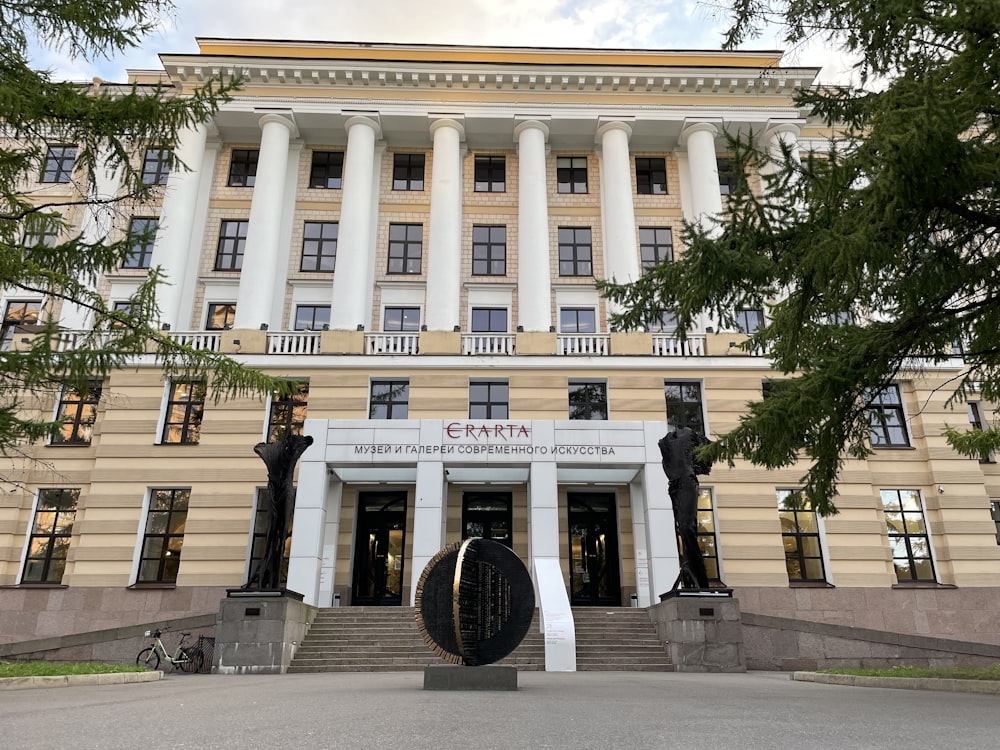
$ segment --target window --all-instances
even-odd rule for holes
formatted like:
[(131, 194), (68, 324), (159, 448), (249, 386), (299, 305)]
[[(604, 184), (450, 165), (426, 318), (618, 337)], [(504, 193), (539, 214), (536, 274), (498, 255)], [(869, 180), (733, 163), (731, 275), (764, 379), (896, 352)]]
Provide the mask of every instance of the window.
[(215, 270), (230, 271), (241, 271), (249, 222), (244, 220), (223, 220), (221, 224), (217, 247), (217, 252), (215, 262)]
[(560, 227), (558, 230), (559, 276), (591, 276), (593, 272), (592, 257), (591, 229), (578, 227)]
[(141, 180), (145, 185), (166, 185), (170, 171), (171, 151), (155, 148), (146, 150), (143, 161)]
[(735, 164), (730, 159), (717, 159), (717, 165), (719, 178), (720, 194), (725, 196), (734, 194), (737, 190), (740, 184), (742, 175), (737, 173)]
[(419, 224), (389, 224), (389, 241), (388, 274), (421, 274), (421, 264), (423, 227)]
[(301, 331), (320, 331), (329, 328), (331, 307), (328, 305), (300, 305), (296, 307), (296, 315), (294, 325), (294, 330)]
[(506, 308), (473, 308), (471, 312), (471, 331), (475, 333), (503, 333), (507, 332), (508, 328), (507, 320), (508, 312)]
[(112, 309), (113, 313), (120, 313), (120, 316), (116, 316), (111, 320), (111, 328), (118, 328), (126, 326), (127, 322), (124, 318), (132, 315), (133, 302), (126, 300), (124, 301), (114, 301)]
[(890, 385), (878, 390), (870, 390), (865, 394), (869, 401), (865, 409), (868, 413), (870, 426), (870, 441), (873, 448), (900, 447), (909, 447), (909, 440), (905, 425), (905, 419), (898, 386)]
[[(270, 512), (270, 495), (268, 487), (257, 488), (256, 508), (254, 518), (248, 574), (252, 574), (263, 559), (267, 535), (269, 530), (271, 517)], [(283, 585), (287, 583), (288, 568), (290, 557), (292, 527), (294, 523), (293, 516), (289, 521), (279, 576), (279, 582)], [(289, 499), (294, 510), (294, 489)]]
[(176, 489), (167, 488), (150, 490), (150, 503), (141, 550), (137, 583), (176, 583), (190, 497), (190, 489)]
[(61, 232), (61, 228), (58, 222), (54, 220), (50, 220), (41, 222), (30, 231), (25, 234), (24, 243), (25, 247), (37, 247), (52, 248), (58, 245)]
[(996, 528), (996, 537), (998, 545), (1000, 545), (1000, 500), (996, 499), (992, 499), (990, 502), (991, 508), (991, 516)]
[(688, 427), (702, 435), (706, 435), (702, 403), (701, 384), (696, 382), (681, 382), (664, 381), (664, 390), (666, 405), (666, 413), (669, 431)]
[(62, 581), (80, 494), (80, 489), (40, 489), (28, 545), (28, 549), (21, 582), (58, 584)]
[(205, 330), (227, 330), (232, 328), (234, 324), (236, 307), (235, 303), (213, 303), (208, 305), (206, 319)]
[(830, 313), (827, 317), (827, 323), (830, 325), (854, 325), (854, 319), (853, 314), (849, 311), (842, 311), (844, 312)]
[(800, 508), (791, 507), (789, 500), (800, 491), (789, 489), (777, 489), (777, 496), (787, 574), (790, 582), (797, 581), (815, 581), (822, 582), (826, 580), (822, 555), (821, 540), (817, 515), (808, 498), (802, 495)]
[(425, 158), (424, 154), (394, 154), (393, 163), (393, 190), (410, 191), (422, 191), (424, 187), (424, 174)]
[(387, 307), (384, 311), (383, 326), (382, 328), (383, 332), (396, 332), (419, 331), (420, 325), (420, 309), (417, 307)]
[(206, 391), (204, 383), (200, 381), (176, 381), (171, 383), (162, 438), (162, 443), (173, 444), (195, 444), (199, 442), (205, 402)]
[(155, 236), (158, 229), (159, 218), (131, 218), (128, 230), (128, 236), (131, 246), (129, 254), (123, 262), (123, 268), (132, 269), (149, 269), (153, 253)]
[(561, 333), (572, 334), (589, 334), (596, 333), (596, 314), (594, 308), (562, 308), (559, 312), (559, 329)]
[(300, 270), (304, 272), (331, 272), (335, 270), (339, 226), (338, 222), (304, 222), (303, 244)]
[(63, 424), (53, 437), (52, 443), (67, 445), (90, 445), (102, 388), (102, 380), (94, 379), (89, 381), (84, 393), (73, 387), (62, 388), (56, 418)]
[(508, 381), (470, 381), (469, 390), (469, 419), (507, 419), (509, 407), (509, 390)]
[(73, 146), (57, 145), (48, 147), (41, 179), (42, 183), (69, 183), (77, 153), (77, 148)]
[(0, 333), (0, 351), (10, 351), (13, 343), (14, 337), (18, 327), (36, 325), (39, 319), (42, 305), (41, 301), (11, 301), (7, 303)]
[(308, 407), (309, 382), (298, 382), (291, 393), (283, 397), (276, 393), (272, 394), (270, 405), (267, 432), (267, 442), (275, 442), (289, 435), (302, 435)]
[(462, 513), (462, 539), (477, 538), (491, 539), (512, 548), (512, 495), (508, 492), (465, 492), (463, 496)]
[(666, 164), (664, 158), (656, 158), (636, 157), (635, 161), (637, 194), (646, 194), (663, 195), (667, 194)]
[(710, 582), (721, 582), (717, 540), (715, 530), (712, 489), (703, 487), (699, 489), (697, 512), (697, 529), (698, 545), (702, 555), (707, 577)]
[(343, 152), (313, 151), (309, 182), (309, 188), (320, 189), (341, 189), (344, 158)]
[[(973, 430), (984, 431), (986, 424), (986, 419), (982, 402), (970, 401), (967, 405), (969, 421)], [(979, 457), (979, 463), (995, 463), (995, 458), (992, 453), (987, 451)]]
[(587, 157), (557, 157), (556, 163), (557, 167), (557, 193), (587, 193)]
[(369, 419), (408, 419), (408, 406), (409, 384), (408, 380), (371, 380)]
[(473, 250), (472, 271), (473, 275), (487, 275), (504, 276), (506, 272), (506, 226), (487, 226), (475, 225), (473, 229)]
[(760, 309), (740, 309), (736, 311), (736, 323), (738, 331), (745, 334), (753, 334), (763, 326), (763, 311)]
[(646, 332), (675, 335), (678, 327), (676, 315), (670, 312), (661, 312), (658, 316), (646, 322)]
[(892, 550), (894, 566), (898, 582), (913, 581), (936, 581), (928, 534), (918, 491), (909, 489), (890, 489), (879, 491), (887, 523), (889, 543)]
[(640, 253), (641, 264), (643, 271), (661, 263), (673, 261), (672, 248), (672, 230), (668, 227), (644, 227), (639, 229)]
[(608, 420), (608, 410), (607, 385), (605, 381), (594, 381), (570, 380), (568, 387), (569, 411), (569, 420)]
[(233, 187), (254, 187), (259, 155), (259, 149), (233, 149), (232, 151), (227, 185)]
[(476, 155), (474, 161), (474, 192), (493, 192), (502, 193), (506, 191), (505, 170), (505, 155)]

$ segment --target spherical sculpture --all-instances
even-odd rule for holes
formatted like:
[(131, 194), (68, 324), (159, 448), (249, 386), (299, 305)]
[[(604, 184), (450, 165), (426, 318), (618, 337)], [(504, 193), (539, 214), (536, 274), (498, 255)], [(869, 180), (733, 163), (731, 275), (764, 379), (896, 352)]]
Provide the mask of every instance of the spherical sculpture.
[(529, 628), (534, 608), (534, 594), (530, 576), (520, 559), (505, 545), (486, 539), (469, 539), (445, 547), (432, 558), (423, 571), (418, 583), (415, 600), (417, 625), (424, 639), (434, 652), (450, 663), (471, 666), (491, 664), (504, 658), (518, 646)]

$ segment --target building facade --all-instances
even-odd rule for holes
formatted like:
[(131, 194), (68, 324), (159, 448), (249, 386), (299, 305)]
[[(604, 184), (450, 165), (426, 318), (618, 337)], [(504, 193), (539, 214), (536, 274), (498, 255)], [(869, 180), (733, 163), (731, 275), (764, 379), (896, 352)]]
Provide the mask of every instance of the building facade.
[[(266, 475), (252, 445), (295, 430), (315, 438), (300, 464), (287, 584), (317, 606), (410, 605), (422, 567), (445, 544), (473, 535), (509, 543), (535, 577), (556, 575), (574, 606), (648, 606), (673, 585), (679, 571), (673, 517), (657, 441), (672, 426), (690, 426), (710, 435), (731, 429), (773, 375), (766, 353), (738, 348), (767, 311), (739, 310), (739, 330), (725, 330), (708, 317), (682, 341), (667, 315), (640, 331), (614, 331), (594, 279), (636, 280), (647, 266), (682, 254), (681, 226), (720, 214), (737, 179), (727, 159), (726, 134), (753, 133), (763, 147), (823, 150), (831, 133), (791, 104), (792, 91), (812, 85), (816, 69), (780, 67), (778, 53), (622, 51), (201, 40), (199, 54), (162, 56), (164, 71), (133, 73), (136, 82), (168, 81), (181, 91), (214, 75), (241, 75), (245, 86), (210, 122), (184, 133), (179, 152), (189, 171), (166, 171), (156, 147), (136, 153), (163, 198), (117, 218), (111, 232), (155, 233), (118, 272), (98, 281), (111, 302), (124, 301), (152, 266), (163, 269), (159, 322), (174, 336), (301, 384), (289, 398), (236, 398), (214, 404), (202, 383), (166, 378), (150, 356), (79, 393), (37, 398), (25, 407), (67, 419), (58, 440), (34, 447), (8, 470), (20, 488), (0, 498), (0, 641), (16, 641), (215, 611), (226, 589), (244, 584), (265, 529)], [(835, 517), (782, 507), (807, 465), (769, 472), (744, 462), (718, 467), (702, 483), (698, 534), (711, 578), (735, 588), (746, 611), (1000, 644), (1000, 626), (990, 614), (1000, 592), (1000, 471), (990, 457), (968, 460), (947, 447), (942, 427), (982, 424), (990, 404), (947, 405), (944, 385), (964, 368), (959, 354), (885, 388), (872, 409), (872, 457), (844, 463)], [(8, 289), (3, 296), (3, 346), (20, 347), (25, 326), (45, 315), (57, 315), (68, 336), (88, 325), (82, 311)], [(40, 201), (70, 193), (74, 146), (55, 146), (34, 193)], [(87, 232), (87, 216), (69, 217)]]

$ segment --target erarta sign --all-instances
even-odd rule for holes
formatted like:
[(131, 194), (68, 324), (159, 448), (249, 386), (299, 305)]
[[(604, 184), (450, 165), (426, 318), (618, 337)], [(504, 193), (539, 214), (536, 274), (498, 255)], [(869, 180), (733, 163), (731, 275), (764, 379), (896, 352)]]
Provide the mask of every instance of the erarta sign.
[(506, 441), (521, 438), (530, 438), (530, 428), (524, 424), (512, 423), (494, 423), (490, 424), (480, 423), (451, 422), (447, 425), (445, 431), (448, 438), (457, 440), (467, 438), (477, 441), (489, 442), (494, 441)]

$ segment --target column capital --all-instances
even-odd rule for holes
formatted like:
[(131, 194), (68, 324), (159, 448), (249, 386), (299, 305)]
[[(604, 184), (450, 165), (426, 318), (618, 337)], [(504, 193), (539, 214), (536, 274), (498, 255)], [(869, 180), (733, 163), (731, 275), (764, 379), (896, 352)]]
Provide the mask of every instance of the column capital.
[(529, 119), (521, 119), (515, 127), (514, 132), (515, 140), (519, 138), (522, 132), (531, 129), (536, 129), (542, 132), (546, 143), (548, 142), (549, 134), (549, 127), (539, 119), (531, 118)]
[(376, 140), (382, 139), (382, 131), (377, 113), (358, 113), (348, 118), (345, 123), (345, 130), (349, 132), (355, 125), (366, 125), (374, 131)]
[(632, 132), (632, 128), (630, 124), (624, 120), (608, 120), (600, 119), (598, 128), (596, 132), (596, 140), (600, 141), (604, 135), (615, 130), (619, 130), (625, 133), (627, 139), (631, 137)]
[(780, 120), (772, 119), (767, 121), (758, 141), (758, 144), (765, 146), (771, 138), (784, 134), (788, 134), (796, 138), (800, 135), (801, 127), (805, 122), (803, 119), (787, 120)]
[(685, 119), (683, 125), (679, 140), (681, 146), (686, 147), (688, 138), (695, 133), (703, 132), (707, 132), (711, 134), (713, 138), (720, 134), (721, 119), (709, 118), (696, 120)]
[(291, 138), (299, 138), (299, 132), (294, 120), (291, 111), (286, 113), (271, 113), (265, 114), (259, 118), (258, 123), (259, 127), (263, 130), (266, 125), (273, 123), (281, 124), (287, 128)]
[(465, 119), (463, 116), (454, 116), (450, 115), (442, 116), (433, 114), (428, 116), (433, 120), (430, 126), (430, 132), (432, 136), (439, 128), (444, 127), (452, 128), (458, 132), (460, 141), (465, 141), (465, 131), (464, 124), (460, 121)]

